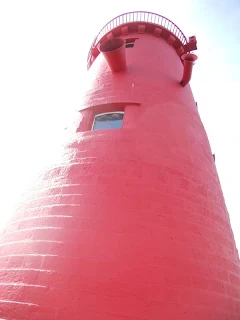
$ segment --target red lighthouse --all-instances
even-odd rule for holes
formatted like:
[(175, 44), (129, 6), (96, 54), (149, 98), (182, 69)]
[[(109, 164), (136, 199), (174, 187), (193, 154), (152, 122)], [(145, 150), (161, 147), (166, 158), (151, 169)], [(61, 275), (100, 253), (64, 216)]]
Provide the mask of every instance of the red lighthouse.
[(177, 26), (165, 17), (147, 12), (133, 12), (119, 16), (108, 23), (99, 33), (93, 43), (88, 56), (89, 73), (92, 80), (89, 88), (86, 92), (75, 132), (65, 146), (61, 161), (48, 168), (39, 183), (9, 222), (0, 240), (0, 318), (6, 320), (161, 320), (239, 320), (240, 308), (240, 283), (239, 260), (212, 153), (189, 84), (193, 65), (197, 57), (190, 52), (196, 49), (196, 40), (194, 36), (188, 40)]

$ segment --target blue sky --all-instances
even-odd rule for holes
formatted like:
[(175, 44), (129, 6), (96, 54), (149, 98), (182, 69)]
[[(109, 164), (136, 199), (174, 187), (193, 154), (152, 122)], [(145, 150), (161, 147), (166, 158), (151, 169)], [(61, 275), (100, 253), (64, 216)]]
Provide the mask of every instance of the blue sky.
[(240, 161), (240, 131), (238, 123), (240, 82), (239, 78), (240, 70), (239, 56), (240, 48), (240, 0), (219, 1), (215, 0), (148, 1), (143, 5), (136, 1), (111, 2), (104, 0), (82, 4), (76, 0), (62, 1), (45, 0), (39, 1), (22, 1), (1, 0), (0, 5), (0, 114), (1, 149), (2, 153), (0, 170), (1, 178), (1, 206), (0, 226), (3, 226), (15, 205), (19, 201), (21, 193), (29, 187), (42, 169), (60, 155), (61, 143), (65, 133), (64, 129), (71, 121), (79, 107), (86, 77), (86, 57), (93, 38), (104, 24), (117, 15), (128, 11), (143, 10), (155, 12), (166, 16), (178, 25), (187, 37), (196, 34), (199, 48), (197, 52), (199, 59), (194, 67), (193, 77), (191, 84), (200, 114), (208, 134), (213, 151), (216, 155), (216, 163), (230, 216), (238, 248), (240, 248), (240, 204), (238, 200), (240, 175), (239, 165)]

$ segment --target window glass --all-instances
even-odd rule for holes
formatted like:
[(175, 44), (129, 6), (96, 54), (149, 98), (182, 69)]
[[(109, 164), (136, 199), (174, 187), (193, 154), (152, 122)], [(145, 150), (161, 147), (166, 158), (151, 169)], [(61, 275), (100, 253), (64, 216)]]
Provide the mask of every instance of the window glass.
[(126, 48), (130, 48), (134, 47), (135, 41), (139, 38), (129, 38), (125, 39), (125, 46)]
[(131, 48), (134, 47), (134, 43), (128, 43), (124, 46), (127, 48)]
[(115, 129), (122, 128), (123, 119), (124, 113), (122, 112), (113, 112), (109, 113), (105, 113), (96, 115), (94, 119), (94, 122), (92, 130), (111, 129)]

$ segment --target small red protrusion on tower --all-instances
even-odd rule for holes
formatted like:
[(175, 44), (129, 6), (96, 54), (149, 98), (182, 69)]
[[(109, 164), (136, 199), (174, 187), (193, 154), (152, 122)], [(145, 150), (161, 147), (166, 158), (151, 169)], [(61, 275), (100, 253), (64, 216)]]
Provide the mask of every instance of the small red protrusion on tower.
[(102, 52), (104, 56), (107, 61), (109, 66), (113, 72), (117, 72), (122, 71), (126, 69), (126, 60), (125, 47), (125, 43), (124, 39), (120, 38), (113, 38), (102, 43), (99, 48), (100, 52)]
[(184, 67), (182, 80), (180, 82), (183, 87), (187, 85), (185, 84), (188, 84), (191, 78), (192, 73), (192, 69), (195, 61), (198, 59), (196, 55), (191, 53), (187, 53), (187, 54), (182, 55), (182, 57), (181, 57), (184, 63)]

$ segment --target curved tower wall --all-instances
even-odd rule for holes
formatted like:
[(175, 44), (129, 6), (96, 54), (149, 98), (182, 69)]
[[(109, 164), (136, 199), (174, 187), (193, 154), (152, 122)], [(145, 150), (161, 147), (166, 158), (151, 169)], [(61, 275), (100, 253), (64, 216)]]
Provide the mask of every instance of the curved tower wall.
[[(0, 317), (6, 319), (43, 319), (140, 320), (178, 319), (184, 320), (197, 319), (239, 320), (240, 310), (240, 295), (239, 260), (212, 153), (189, 85), (183, 88), (179, 83), (183, 73), (183, 65), (176, 49), (163, 38), (147, 33), (132, 32), (121, 36), (125, 39), (135, 38), (134, 47), (126, 48), (127, 71), (112, 73), (102, 54), (97, 55), (89, 70), (90, 85), (84, 96), (76, 131), (65, 146), (62, 160), (48, 169), (13, 217), (1, 237), (0, 250)], [(102, 130), (91, 130), (95, 115), (115, 111), (125, 112), (122, 129)]]

